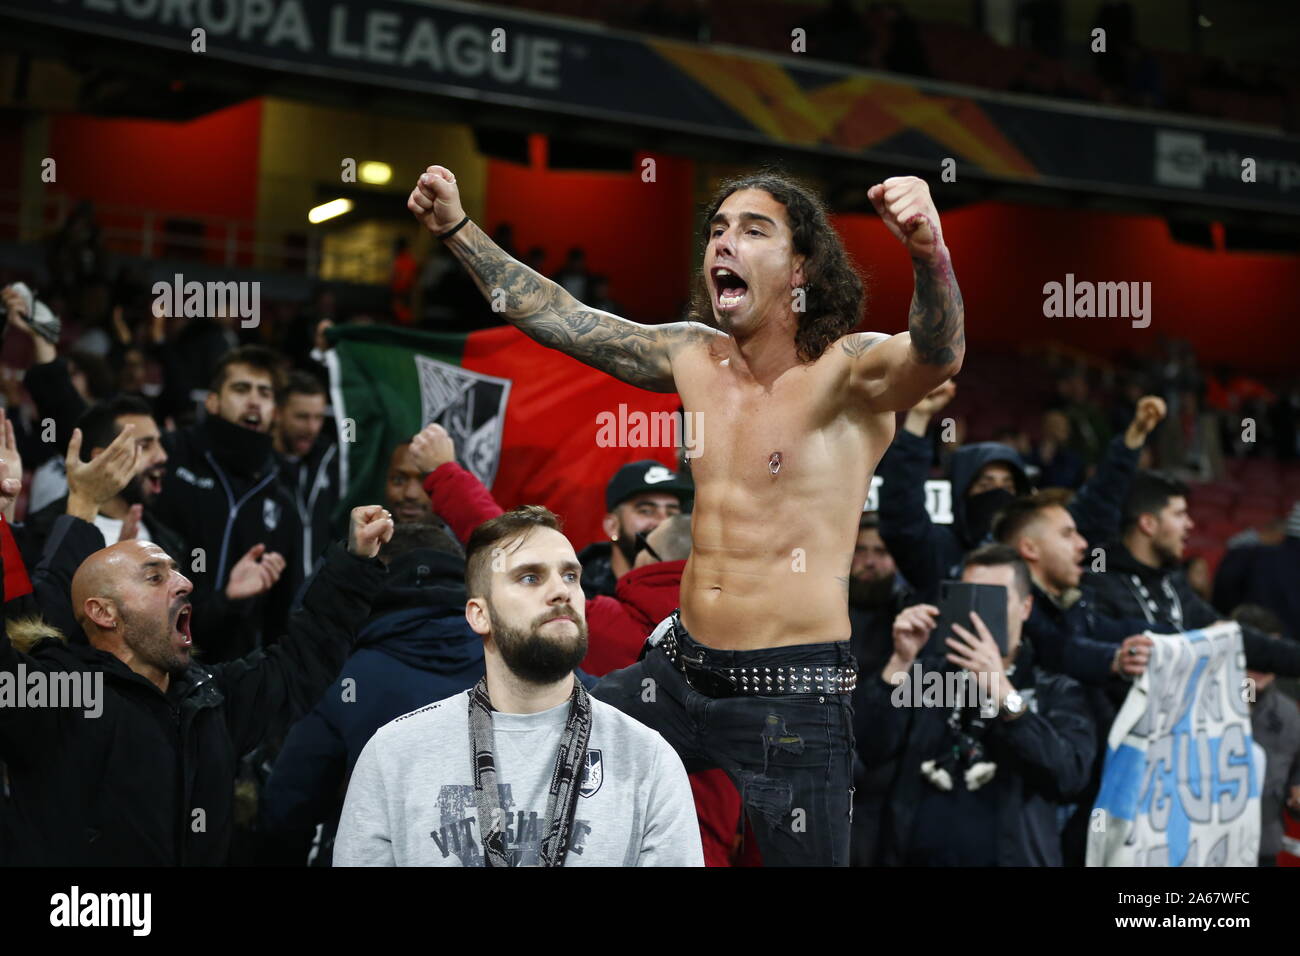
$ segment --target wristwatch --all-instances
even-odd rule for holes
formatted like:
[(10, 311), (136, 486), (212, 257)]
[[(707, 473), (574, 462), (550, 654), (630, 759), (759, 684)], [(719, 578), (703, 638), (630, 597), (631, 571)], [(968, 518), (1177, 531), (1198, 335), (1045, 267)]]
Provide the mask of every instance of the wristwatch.
[(1023, 699), (1019, 693), (1014, 690), (1007, 694), (1002, 707), (1002, 714), (1011, 719), (1015, 719), (1021, 716), (1024, 712), (1024, 703)]

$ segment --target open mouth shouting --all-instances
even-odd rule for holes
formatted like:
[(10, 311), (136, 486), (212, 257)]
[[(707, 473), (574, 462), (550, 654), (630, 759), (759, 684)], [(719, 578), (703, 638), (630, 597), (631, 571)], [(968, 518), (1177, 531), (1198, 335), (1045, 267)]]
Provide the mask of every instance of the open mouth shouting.
[(142, 479), (143, 489), (147, 495), (151, 497), (156, 496), (161, 492), (163, 478), (165, 474), (165, 467), (158, 467), (147, 471), (142, 474)]
[(175, 637), (183, 648), (191, 648), (193, 643), (191, 630), (192, 606), (186, 602), (179, 610), (176, 616), (175, 629)]
[(748, 283), (737, 273), (728, 267), (716, 266), (711, 271), (711, 278), (713, 283), (715, 298), (715, 304), (720, 311), (727, 311), (737, 308), (746, 298), (748, 294)]

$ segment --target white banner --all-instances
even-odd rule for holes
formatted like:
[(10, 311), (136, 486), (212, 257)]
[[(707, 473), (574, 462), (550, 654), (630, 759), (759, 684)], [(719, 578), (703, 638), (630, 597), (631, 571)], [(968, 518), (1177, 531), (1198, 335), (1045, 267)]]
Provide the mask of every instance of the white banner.
[(1257, 866), (1260, 837), (1260, 789), (1264, 776), (1264, 752), (1252, 739), (1249, 706), (1253, 688), (1244, 673), (1244, 659), (1239, 624), (1226, 623), (1175, 635), (1147, 634), (1156, 642), (1148, 669), (1134, 684), (1110, 730), (1102, 782), (1090, 822), (1086, 861), (1089, 866)]
[[(949, 479), (929, 479), (924, 482), (926, 508), (932, 522), (936, 524), (949, 524), (953, 522), (951, 484)], [(863, 508), (864, 512), (878, 510), (879, 490), (884, 480), (877, 475), (872, 478), (868, 497)]]

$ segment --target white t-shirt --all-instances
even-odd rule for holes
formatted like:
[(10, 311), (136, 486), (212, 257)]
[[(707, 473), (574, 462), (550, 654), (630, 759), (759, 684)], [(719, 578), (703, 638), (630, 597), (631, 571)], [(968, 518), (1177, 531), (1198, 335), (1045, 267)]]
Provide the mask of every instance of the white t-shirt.
[[(111, 546), (118, 543), (124, 522), (122, 519), (116, 519), (100, 514), (96, 514), (94, 523), (104, 536), (106, 546)], [(147, 543), (152, 543), (153, 539), (146, 525), (142, 520), (139, 525), (135, 540)]]

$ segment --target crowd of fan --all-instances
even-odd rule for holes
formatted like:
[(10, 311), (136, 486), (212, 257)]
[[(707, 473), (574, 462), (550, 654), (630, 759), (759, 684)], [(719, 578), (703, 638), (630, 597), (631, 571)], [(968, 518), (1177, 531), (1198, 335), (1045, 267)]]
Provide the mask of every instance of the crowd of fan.
[[(465, 622), (464, 544), (476, 526), (502, 513), (487, 488), (457, 463), (452, 438), (435, 423), (391, 450), (384, 502), (396, 527), (381, 535), (380, 502), (338, 521), (340, 448), (328, 412), (328, 383), (313, 313), (289, 324), (278, 349), (239, 340), (236, 323), (216, 319), (132, 321), (129, 304), (69, 305), (80, 266), (73, 242), (55, 302), (109, 317), (68, 352), (15, 286), (3, 288), (10, 354), (31, 355), (21, 381), (12, 378), (0, 419), (6, 632), (0, 639), (0, 671), (99, 673), (108, 691), (103, 719), (74, 721), (53, 709), (0, 708), (0, 861), (12, 864), (327, 864), (350, 770), (374, 731), (398, 716), (471, 687), (484, 673), (482, 640)], [(1300, 507), (1281, 543), (1235, 548), (1223, 563), (1220, 607), (1193, 592), (1183, 567), (1189, 489), (1175, 478), (1139, 467), (1141, 454), (1183, 391), (1133, 396), (1117, 424), (1067, 381), (1037, 444), (940, 442), (931, 422), (955, 394), (951, 382), (909, 411), (881, 465), (878, 511), (864, 513), (849, 582), (852, 647), (859, 665), (854, 861), (859, 865), (1078, 865), (1115, 707), (1150, 655), (1144, 631), (1175, 632), (1231, 617), (1240, 622), (1248, 665), (1260, 693), (1252, 706), (1254, 736), (1269, 752), (1261, 864), (1277, 858), (1284, 811), (1300, 812), (1300, 712), (1271, 676), (1300, 676), (1300, 613), (1293, 584), (1300, 572)], [(587, 682), (635, 661), (650, 630), (677, 606), (680, 578), (691, 549), (689, 473), (644, 460), (611, 475), (602, 509), (607, 537), (580, 552), (590, 645), (579, 676)], [(1036, 701), (1013, 735), (967, 711), (894, 706), (897, 676), (925, 657), (940, 582), (954, 578), (1004, 584), (1010, 595), (1006, 659), (990, 662)], [(720, 770), (691, 776), (706, 858), (714, 866), (758, 863), (735, 786)], [(952, 524), (932, 521), (922, 488), (939, 461), (952, 482)], [(164, 583), (177, 568), (187, 580), (179, 598)], [(193, 646), (197, 662), (178, 670), (175, 656)], [(162, 373), (156, 384), (140, 368), (151, 363)]]

